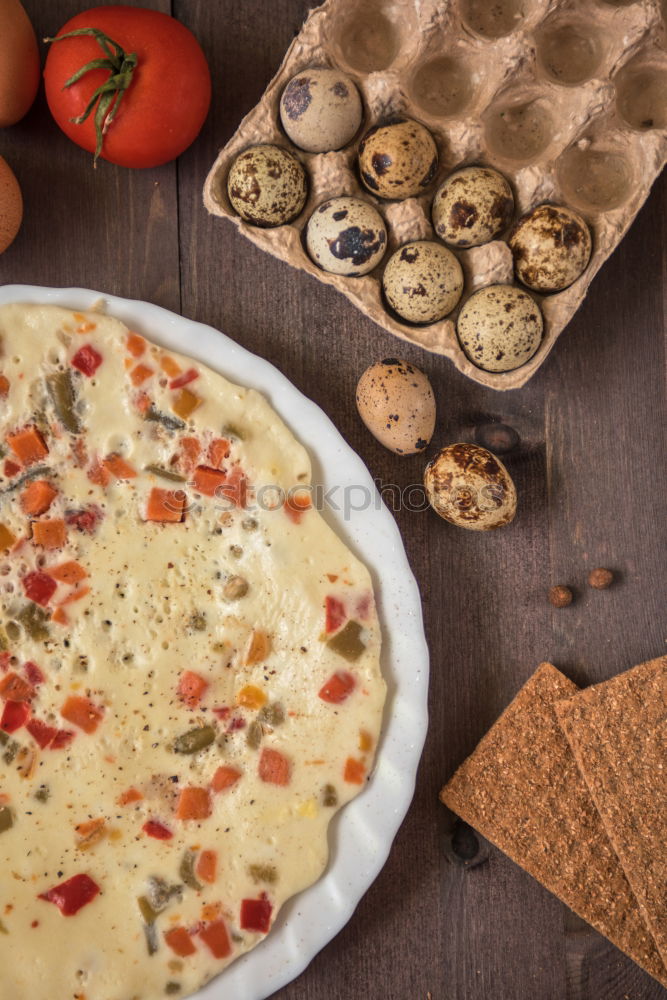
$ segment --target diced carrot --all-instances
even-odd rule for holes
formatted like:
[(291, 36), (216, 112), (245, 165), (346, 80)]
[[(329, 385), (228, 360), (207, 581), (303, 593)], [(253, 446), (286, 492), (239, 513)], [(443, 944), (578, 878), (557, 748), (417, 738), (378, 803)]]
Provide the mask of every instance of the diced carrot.
[(71, 446), (73, 457), (73, 463), (76, 467), (83, 468), (87, 464), (88, 458), (85, 440), (81, 437), (77, 437), (72, 441)]
[(120, 480), (125, 479), (135, 478), (137, 474), (133, 466), (127, 462), (118, 453), (111, 453), (101, 462), (104, 467), (111, 475)]
[(196, 948), (189, 933), (185, 927), (180, 926), (171, 928), (164, 932), (165, 942), (178, 957), (188, 957), (196, 952)]
[(65, 521), (62, 519), (47, 519), (40, 521), (34, 521), (32, 524), (32, 539), (35, 544), (39, 545), (48, 550), (54, 550), (63, 547), (67, 541), (67, 535)]
[(171, 407), (174, 413), (182, 419), (187, 419), (198, 407), (202, 402), (201, 398), (196, 395), (186, 388), (182, 388), (178, 393)]
[(35, 516), (40, 515), (46, 512), (57, 495), (58, 492), (49, 481), (37, 479), (28, 484), (21, 494), (20, 501), (23, 510), (26, 514)]
[(133, 787), (130, 787), (118, 796), (117, 803), (120, 807), (126, 805), (143, 800), (143, 794)]
[(208, 458), (212, 467), (219, 469), (225, 459), (229, 457), (230, 451), (230, 441), (224, 438), (216, 438), (211, 441), (208, 450)]
[(362, 761), (348, 756), (345, 764), (344, 771), (344, 780), (349, 783), (358, 784), (363, 784), (365, 773), (365, 767)]
[(176, 376), (181, 373), (182, 369), (174, 359), (170, 356), (165, 354), (160, 358), (160, 364), (163, 371), (171, 378)]
[(252, 633), (244, 659), (244, 665), (250, 666), (260, 662), (266, 659), (270, 652), (270, 641), (268, 635), (263, 630), (255, 629)]
[(89, 333), (96, 329), (97, 324), (94, 323), (87, 320), (82, 321), (76, 329), (76, 333), (82, 334)]
[(130, 373), (130, 378), (134, 386), (138, 386), (147, 380), (150, 376), (154, 374), (153, 369), (141, 363), (132, 369)]
[(233, 786), (241, 777), (243, 773), (232, 767), (223, 765), (217, 768), (211, 781), (211, 788), (216, 792), (220, 792)]
[(222, 488), (226, 481), (226, 474), (222, 471), (204, 466), (197, 466), (193, 475), (193, 487), (199, 492), (207, 496), (215, 496), (217, 488)]
[(215, 958), (221, 959), (226, 957), (231, 954), (232, 948), (228, 932), (225, 923), (220, 919), (204, 925), (199, 931), (199, 935), (211, 952)]
[(99, 461), (95, 459), (87, 473), (88, 479), (95, 484), (105, 487), (109, 484), (111, 477), (109, 472), (105, 466)]
[(262, 689), (254, 685), (246, 685), (237, 693), (236, 700), (238, 705), (254, 710), (258, 710), (266, 704), (267, 700), (267, 696)]
[(8, 394), (10, 386), (9, 380), (4, 374), (0, 374), (0, 398), (6, 398)]
[(174, 491), (153, 487), (150, 493), (146, 508), (145, 520), (150, 521), (169, 523), (175, 523), (183, 521), (185, 513), (186, 494), (181, 490)]
[(135, 357), (141, 356), (144, 352), (146, 344), (145, 339), (135, 332), (129, 332), (126, 341), (126, 346), (129, 353)]
[(0, 550), (10, 549), (16, 540), (16, 537), (5, 524), (0, 523)]
[(270, 748), (263, 748), (260, 758), (258, 773), (261, 780), (268, 783), (284, 786), (289, 784), (291, 773), (291, 764), (287, 757), (278, 751)]
[(186, 786), (181, 790), (175, 814), (177, 819), (186, 820), (199, 820), (207, 818), (211, 813), (211, 803), (209, 790), (206, 788), (191, 786)]
[(179, 680), (178, 691), (179, 698), (190, 707), (197, 707), (209, 685), (207, 681), (198, 674), (192, 671), (186, 670), (181, 675)]
[(104, 715), (104, 710), (84, 696), (73, 695), (68, 697), (60, 710), (61, 716), (87, 733), (92, 733), (96, 731)]
[(81, 599), (91, 592), (91, 588), (87, 585), (82, 587), (78, 587), (71, 593), (57, 604), (58, 607), (66, 606), (75, 602)]
[(240, 508), (245, 508), (247, 500), (247, 480), (245, 475), (239, 466), (234, 466), (227, 475), (227, 480), (220, 492), (236, 506)]
[(293, 523), (299, 524), (305, 511), (312, 507), (312, 503), (310, 493), (304, 490), (300, 490), (288, 495), (284, 505), (284, 510), (286, 514)]
[(102, 816), (91, 820), (87, 820), (75, 826), (75, 832), (77, 836), (77, 843), (76, 845), (79, 850), (87, 850), (91, 848), (101, 841), (106, 836), (106, 821)]
[(35, 694), (34, 686), (14, 672), (10, 672), (3, 677), (0, 681), (0, 697), (4, 700), (10, 700), (15, 702), (30, 701)]
[(195, 466), (201, 452), (201, 445), (199, 441), (196, 437), (183, 437), (180, 442), (182, 451), (181, 462), (185, 472), (189, 473)]
[(58, 607), (53, 612), (51, 616), (51, 620), (63, 626), (68, 624), (69, 620), (65, 612), (62, 608)]
[(213, 850), (203, 850), (198, 857), (195, 867), (195, 873), (198, 878), (207, 883), (212, 884), (216, 881), (217, 873), (217, 863), (218, 859), (217, 852)]
[(88, 576), (87, 572), (81, 564), (72, 560), (61, 564), (57, 566), (50, 567), (45, 569), (47, 575), (60, 582), (73, 585), (84, 579)]
[(7, 436), (7, 441), (12, 451), (24, 465), (28, 466), (43, 459), (48, 453), (48, 448), (39, 429), (31, 425), (18, 432)]

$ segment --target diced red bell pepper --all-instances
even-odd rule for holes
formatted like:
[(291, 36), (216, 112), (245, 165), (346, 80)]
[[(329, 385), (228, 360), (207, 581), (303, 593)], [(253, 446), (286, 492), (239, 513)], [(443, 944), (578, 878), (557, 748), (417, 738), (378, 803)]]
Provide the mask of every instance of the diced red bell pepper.
[(263, 933), (267, 933), (270, 927), (270, 920), (273, 908), (265, 893), (258, 899), (243, 899), (241, 903), (240, 920), (241, 929)]
[(51, 749), (62, 749), (68, 746), (74, 738), (75, 734), (72, 730), (58, 730), (51, 744)]
[(31, 684), (16, 673), (12, 671), (4, 676), (0, 682), (0, 696), (3, 700), (10, 701), (30, 701), (35, 694), (35, 690)]
[(186, 670), (180, 676), (178, 687), (178, 696), (189, 707), (194, 708), (198, 706), (205, 692), (209, 685), (207, 681), (194, 671)]
[(10, 663), (12, 654), (7, 650), (0, 652), (0, 671), (5, 672), (8, 670)]
[(325, 610), (326, 616), (325, 629), (327, 634), (337, 631), (347, 620), (347, 615), (343, 603), (337, 598), (327, 594), (325, 601)]
[(343, 671), (338, 671), (327, 680), (318, 693), (320, 698), (324, 701), (333, 704), (340, 704), (346, 700), (356, 687), (356, 680), (349, 672)]
[(300, 524), (304, 513), (312, 507), (312, 503), (310, 494), (304, 490), (299, 491), (288, 495), (284, 504), (284, 512), (294, 524)]
[(188, 957), (196, 952), (196, 948), (186, 927), (174, 927), (164, 932), (164, 937), (167, 944), (179, 957)]
[(3, 712), (0, 721), (0, 728), (8, 733), (12, 733), (24, 726), (31, 716), (31, 708), (28, 702), (21, 702), (7, 701), (4, 706)]
[(48, 575), (40, 571), (31, 571), (24, 577), (22, 581), (25, 593), (28, 598), (35, 603), (45, 607), (49, 602), (54, 593), (57, 588), (57, 583)]
[(54, 903), (60, 910), (63, 916), (73, 916), (84, 906), (90, 903), (100, 893), (100, 888), (87, 874), (79, 874), (63, 882), (44, 893), (38, 895), (38, 898)]
[(145, 834), (159, 840), (169, 840), (174, 836), (173, 832), (159, 822), (154, 820), (149, 820), (143, 825), (142, 829)]
[(7, 478), (11, 478), (19, 472), (22, 467), (10, 459), (6, 459), (4, 463), (3, 470), (4, 474)]
[(261, 780), (265, 782), (281, 786), (286, 786), (290, 783), (291, 769), (291, 765), (289, 760), (283, 753), (271, 748), (264, 748), (261, 752), (258, 769), (258, 773)]
[(77, 510), (70, 510), (65, 513), (65, 519), (66, 523), (82, 533), (93, 534), (97, 526), (98, 522), (102, 519), (104, 515), (101, 509), (92, 503), (88, 507)]
[(24, 665), (23, 669), (28, 679), (33, 686), (37, 686), (45, 681), (45, 676), (39, 667), (33, 661), (27, 661)]
[(180, 388), (190, 383), (199, 377), (199, 372), (192, 368), (172, 379), (169, 384), (170, 389), (175, 389)]
[(221, 959), (226, 957), (231, 954), (232, 948), (228, 932), (225, 924), (223, 920), (219, 919), (205, 924), (199, 929), (199, 936), (207, 946), (215, 958)]
[(28, 731), (42, 749), (49, 747), (53, 742), (59, 731), (54, 727), (50, 726), (38, 719), (32, 719), (25, 725)]
[(96, 371), (102, 362), (103, 358), (95, 348), (91, 344), (86, 344), (78, 350), (71, 360), (71, 364), (87, 377), (91, 377)]

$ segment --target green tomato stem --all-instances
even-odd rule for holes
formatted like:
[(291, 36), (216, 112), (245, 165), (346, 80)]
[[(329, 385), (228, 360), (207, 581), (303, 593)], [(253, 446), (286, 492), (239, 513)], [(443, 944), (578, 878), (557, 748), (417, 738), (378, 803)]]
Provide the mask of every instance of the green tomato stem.
[(81, 115), (69, 120), (76, 124), (82, 124), (95, 109), (94, 121), (96, 136), (96, 147), (94, 157), (94, 167), (103, 149), (104, 138), (117, 113), (121, 100), (131, 84), (138, 61), (136, 53), (126, 54), (121, 46), (103, 32), (95, 28), (84, 28), (51, 38), (44, 38), (45, 43), (52, 43), (71, 38), (85, 36), (95, 38), (106, 57), (92, 60), (75, 72), (63, 85), (63, 89), (69, 88), (89, 72), (100, 69), (109, 70), (110, 76), (106, 81), (95, 89)]

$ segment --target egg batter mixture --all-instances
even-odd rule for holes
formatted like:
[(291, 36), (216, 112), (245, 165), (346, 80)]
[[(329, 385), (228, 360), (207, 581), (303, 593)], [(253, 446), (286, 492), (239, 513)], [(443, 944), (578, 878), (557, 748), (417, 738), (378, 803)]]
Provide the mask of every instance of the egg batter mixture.
[(363, 788), (373, 762), (386, 689), (379, 668), (380, 636), (369, 574), (311, 506), (309, 457), (261, 395), (234, 385), (202, 365), (151, 344), (113, 318), (52, 307), (0, 306), (0, 714), (0, 994), (7, 1000), (139, 1000), (188, 995), (265, 937), (284, 901), (319, 878), (327, 862), (327, 826), (335, 811)]

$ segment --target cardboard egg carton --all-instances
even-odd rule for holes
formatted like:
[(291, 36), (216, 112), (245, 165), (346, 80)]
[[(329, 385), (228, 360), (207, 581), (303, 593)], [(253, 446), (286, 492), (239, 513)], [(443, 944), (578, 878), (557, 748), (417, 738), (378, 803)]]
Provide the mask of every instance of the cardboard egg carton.
[[(204, 201), (210, 213), (228, 218), (258, 246), (343, 292), (361, 311), (395, 336), (450, 358), (460, 371), (480, 384), (501, 390), (523, 386), (540, 366), (583, 299), (594, 275), (617, 245), (638, 212), (667, 157), (667, 46), (660, 0), (358, 0), (329, 0), (310, 15), (262, 98), (218, 156), (205, 182)], [(455, 326), (458, 309), (442, 321), (423, 327), (408, 324), (386, 310), (381, 287), (382, 270), (394, 249), (410, 240), (435, 238), (431, 222), (431, 201), (442, 180), (457, 168), (474, 163), (492, 166), (509, 179), (515, 194), (515, 219), (545, 200), (568, 205), (584, 217), (593, 231), (593, 253), (587, 269), (568, 289), (552, 295), (534, 295), (544, 314), (544, 337), (536, 354), (523, 367), (504, 373), (490, 373), (473, 366), (459, 346)], [(352, 143), (338, 152), (307, 154), (293, 146), (280, 125), (279, 104), (284, 85), (297, 73), (322, 64), (340, 68), (354, 80), (363, 97), (366, 118)], [(274, 142), (291, 150), (304, 164), (311, 184), (305, 209), (293, 223), (274, 229), (259, 229), (240, 220), (229, 204), (225, 182), (234, 157), (251, 144)], [(357, 165), (358, 141), (372, 124), (398, 114), (418, 119), (430, 129), (439, 147), (439, 168), (431, 185), (419, 197), (395, 202), (375, 198), (360, 182)], [(310, 260), (304, 246), (304, 230), (314, 209), (327, 198), (345, 194), (358, 196), (376, 205), (388, 225), (388, 250), (381, 264), (366, 277), (343, 277), (324, 272)], [(454, 251), (463, 268), (466, 283), (460, 306), (473, 291), (490, 283), (514, 282), (512, 255), (503, 237), (480, 247)]]

